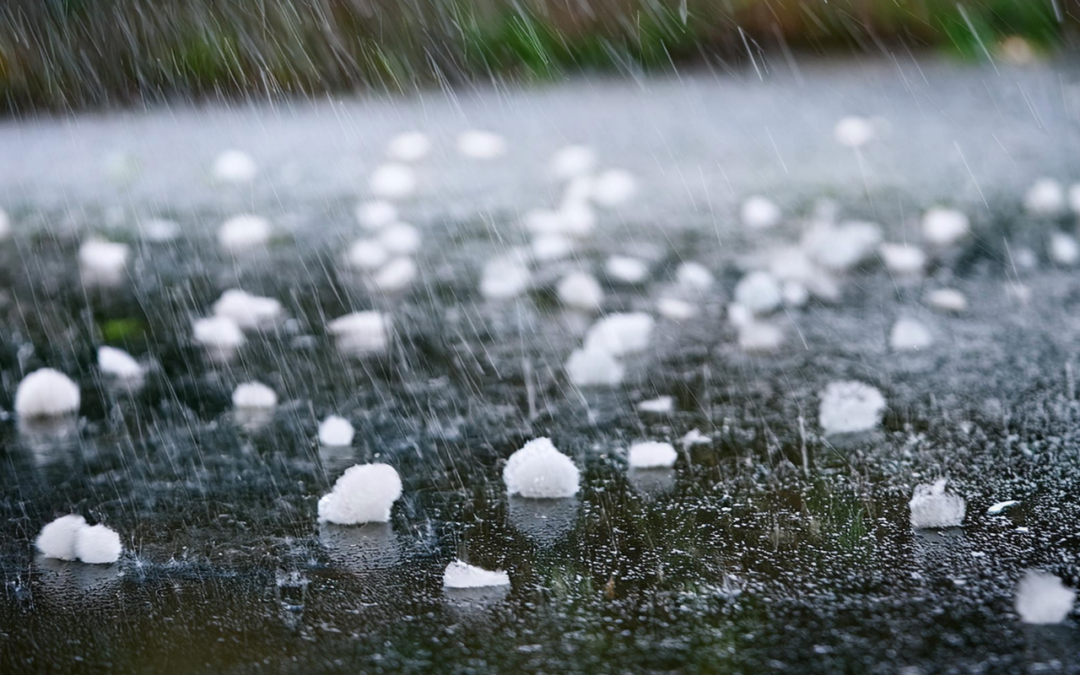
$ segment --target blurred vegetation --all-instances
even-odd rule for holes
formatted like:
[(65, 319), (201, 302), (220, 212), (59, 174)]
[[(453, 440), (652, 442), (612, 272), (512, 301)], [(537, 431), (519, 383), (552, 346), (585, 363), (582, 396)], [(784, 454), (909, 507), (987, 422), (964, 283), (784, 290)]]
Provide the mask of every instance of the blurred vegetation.
[(895, 46), (912, 51), (942, 49), (966, 58), (1021, 60), (1064, 44), (1076, 30), (1075, 17), (1048, 0), (690, 0), (8, 0), (0, 5), (0, 99), (8, 112), (113, 105), (191, 97), (310, 95), (324, 92), (363, 89), (398, 91), (496, 78), (548, 79), (573, 72), (661, 70), (693, 63), (736, 65), (761, 52), (868, 54), (878, 54)]

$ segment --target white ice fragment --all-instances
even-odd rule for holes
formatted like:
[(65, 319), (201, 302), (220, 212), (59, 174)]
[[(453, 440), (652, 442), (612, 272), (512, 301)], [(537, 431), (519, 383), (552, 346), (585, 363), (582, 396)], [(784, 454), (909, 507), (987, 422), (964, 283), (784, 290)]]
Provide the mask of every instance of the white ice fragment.
[(603, 289), (595, 277), (586, 272), (576, 271), (568, 274), (559, 281), (556, 289), (559, 300), (565, 305), (572, 308), (588, 311), (597, 311), (604, 297)]
[(143, 375), (144, 369), (128, 352), (114, 347), (103, 346), (98, 348), (98, 367), (103, 374), (123, 379), (136, 379)]
[(68, 376), (54, 369), (44, 368), (27, 375), (20, 383), (16, 391), (14, 407), (17, 414), (24, 418), (53, 417), (75, 412), (80, 408), (80, 392), (78, 387)]
[(562, 233), (578, 238), (584, 238), (590, 235), (595, 227), (596, 217), (592, 207), (582, 201), (567, 201), (561, 205), (557, 213)]
[(419, 131), (412, 131), (402, 133), (392, 138), (387, 147), (387, 156), (394, 160), (402, 162), (415, 162), (427, 156), (431, 147), (431, 143), (427, 135)]
[(911, 524), (916, 529), (931, 529), (961, 526), (966, 510), (966, 503), (962, 496), (944, 492), (948, 479), (942, 478), (931, 484), (921, 484), (916, 486), (912, 498), (909, 503)]
[(396, 255), (411, 255), (419, 249), (422, 242), (422, 237), (418, 229), (410, 224), (400, 222), (385, 227), (378, 235), (379, 243), (390, 253)]
[(511, 258), (496, 258), (485, 265), (480, 284), (480, 292), (485, 298), (493, 300), (504, 300), (516, 297), (527, 290), (531, 283), (531, 272), (527, 267), (516, 260)]
[(1061, 214), (1066, 209), (1066, 198), (1064, 189), (1058, 181), (1051, 178), (1044, 177), (1035, 181), (1025, 195), (1024, 203), (1025, 207), (1030, 213), (1041, 216), (1055, 216)]
[(880, 424), (886, 405), (885, 399), (876, 388), (857, 381), (835, 381), (827, 385), (821, 397), (819, 413), (819, 423), (826, 434), (834, 434), (860, 432), (872, 430)]
[(737, 303), (729, 303), (727, 310), (727, 316), (729, 323), (737, 328), (741, 328), (753, 321), (754, 317), (752, 312), (748, 308), (741, 304)]
[(866, 118), (855, 116), (848, 116), (840, 119), (834, 129), (834, 138), (838, 144), (846, 147), (857, 148), (872, 140), (875, 134), (873, 123)]
[(936, 246), (948, 246), (954, 244), (968, 234), (970, 227), (968, 217), (962, 211), (940, 207), (935, 207), (926, 211), (922, 218), (922, 229), (923, 237), (930, 243)]
[(613, 386), (621, 383), (626, 369), (614, 356), (604, 349), (595, 348), (593, 349), (577, 349), (572, 352), (565, 366), (570, 381), (575, 385), (580, 387), (599, 386)]
[(318, 431), (319, 440), (322, 445), (332, 447), (341, 447), (351, 445), (355, 434), (354, 428), (348, 420), (336, 415), (330, 415), (320, 423)]
[(1075, 266), (1080, 260), (1080, 244), (1074, 236), (1062, 232), (1055, 232), (1050, 236), (1049, 251), (1049, 256), (1054, 263), (1064, 266)]
[(238, 385), (232, 395), (232, 403), (235, 408), (244, 410), (269, 409), (275, 407), (278, 402), (277, 394), (269, 387), (261, 383), (253, 381)]
[(782, 221), (782, 213), (780, 207), (764, 196), (756, 195), (748, 198), (743, 203), (740, 210), (740, 215), (743, 225), (751, 229), (760, 230), (773, 228)]
[(713, 274), (703, 265), (699, 263), (690, 261), (682, 263), (676, 271), (676, 282), (678, 286), (687, 291), (702, 293), (708, 292), (715, 280)]
[(677, 458), (677, 453), (671, 443), (649, 441), (632, 444), (629, 449), (628, 458), (630, 467), (639, 469), (662, 468), (669, 468), (673, 466)]
[(791, 308), (803, 308), (809, 301), (810, 297), (810, 293), (806, 286), (797, 281), (787, 281), (782, 284), (782, 296), (784, 305)]
[(660, 297), (656, 303), (656, 310), (663, 317), (669, 320), (677, 322), (687, 321), (694, 318), (699, 314), (699, 310), (697, 306), (690, 302), (679, 298), (671, 297)]
[(738, 326), (738, 344), (743, 351), (764, 353), (778, 350), (783, 343), (784, 333), (780, 326), (768, 321), (752, 320)]
[(896, 351), (916, 351), (929, 348), (933, 343), (933, 337), (931, 331), (922, 323), (914, 318), (902, 317), (895, 322), (890, 332), (890, 347)]
[(603, 351), (615, 357), (643, 351), (650, 345), (655, 321), (649, 314), (642, 312), (614, 313), (597, 320), (587, 331), (584, 341), (585, 352)]
[(579, 488), (580, 474), (578, 469), (570, 458), (558, 451), (548, 437), (540, 437), (527, 443), (509, 458), (503, 472), (503, 477), (509, 495), (519, 495), (526, 498), (545, 499), (568, 498), (576, 494)]
[(565, 259), (573, 253), (574, 245), (572, 240), (559, 233), (551, 233), (537, 236), (532, 240), (531, 247), (533, 258), (539, 262), (550, 262)]
[(377, 288), (384, 292), (396, 292), (401, 291), (409, 287), (415, 279), (418, 273), (418, 268), (414, 260), (410, 257), (399, 257), (390, 261), (372, 276), (372, 281)]
[(456, 589), (479, 588), (506, 586), (510, 584), (508, 573), (501, 571), (490, 571), (463, 562), (458, 559), (448, 564), (444, 571), (443, 582), (444, 587)]
[(674, 412), (674, 400), (672, 396), (661, 396), (657, 398), (639, 402), (636, 407), (638, 411), (643, 412), (661, 414), (668, 414)]
[(416, 188), (417, 182), (416, 173), (410, 165), (394, 162), (381, 165), (374, 170), (369, 179), (369, 189), (374, 196), (381, 199), (394, 200), (400, 200), (412, 194)]
[(341, 525), (352, 525), (371, 522), (389, 522), (392, 504), (401, 496), (402, 486), (397, 470), (386, 464), (374, 463), (354, 466), (347, 469), (336, 482), (331, 492), (321, 498), (318, 503), (319, 522), (328, 522)]
[(496, 133), (478, 130), (470, 130), (461, 133), (458, 137), (457, 142), (459, 153), (466, 157), (478, 160), (491, 160), (502, 156), (506, 150), (506, 142), (504, 138)]
[(343, 352), (351, 354), (360, 354), (381, 351), (387, 347), (389, 340), (390, 318), (379, 311), (369, 310), (348, 314), (333, 320), (327, 324), (327, 331), (334, 336), (338, 349)]
[(80, 270), (83, 280), (89, 283), (112, 284), (119, 282), (123, 277), (130, 251), (128, 244), (111, 242), (99, 239), (90, 239), (82, 244), (79, 251)]
[(212, 166), (212, 173), (214, 180), (224, 183), (238, 184), (251, 182), (256, 176), (258, 169), (257, 164), (251, 156), (239, 150), (228, 150), (219, 154), (215, 159)]
[(252, 295), (240, 289), (230, 289), (223, 292), (220, 298), (212, 305), (213, 315), (230, 319), (239, 327), (246, 330), (257, 330), (269, 327), (276, 323), (283, 315), (283, 310), (280, 302), (273, 298)]
[(362, 239), (354, 242), (350, 247), (346, 255), (349, 264), (356, 269), (368, 271), (380, 268), (389, 260), (390, 255), (384, 246), (375, 239)]
[(262, 247), (269, 242), (271, 235), (271, 225), (267, 219), (255, 215), (246, 214), (231, 217), (223, 223), (218, 232), (219, 243), (226, 252), (235, 253)]
[(118, 533), (102, 524), (80, 528), (75, 531), (74, 551), (77, 558), (84, 563), (93, 564), (111, 564), (117, 562), (122, 552), (122, 544)]
[(605, 271), (610, 279), (627, 284), (639, 284), (647, 280), (649, 275), (649, 265), (644, 261), (637, 258), (616, 255), (608, 258), (605, 264)]
[(998, 515), (1007, 509), (1020, 503), (1018, 500), (1008, 500), (1006, 501), (998, 502), (988, 508), (986, 513), (989, 515)]
[(944, 288), (930, 291), (927, 295), (927, 302), (934, 308), (940, 311), (946, 312), (961, 313), (967, 310), (968, 305), (966, 297), (963, 293), (955, 289)]
[(880, 226), (875, 223), (864, 221), (847, 221), (837, 225), (826, 223), (816, 225), (805, 233), (801, 242), (802, 247), (813, 261), (829, 270), (836, 272), (844, 272), (864, 262), (871, 257), (882, 238)]
[(1062, 623), (1071, 612), (1076, 598), (1076, 591), (1065, 586), (1060, 578), (1048, 573), (1036, 570), (1027, 570), (1017, 585), (1015, 600), (1015, 609), (1024, 623), (1043, 625)]
[(589, 174), (597, 164), (598, 158), (597, 153), (592, 148), (582, 145), (568, 145), (557, 151), (551, 159), (549, 169), (551, 176), (557, 180), (566, 181), (580, 176)]
[(879, 252), (888, 271), (902, 277), (917, 277), (923, 275), (927, 262), (927, 256), (920, 248), (907, 244), (884, 243), (879, 246)]
[(684, 451), (695, 445), (711, 443), (711, 438), (708, 436), (701, 433), (700, 430), (695, 428), (684, 435), (679, 441), (684, 449)]
[(75, 545), (76, 532), (81, 529), (86, 527), (86, 520), (80, 515), (71, 514), (57, 518), (44, 526), (35, 541), (35, 546), (42, 555), (48, 558), (70, 561), (76, 560)]
[(398, 211), (396, 206), (390, 202), (383, 200), (372, 200), (360, 203), (356, 208), (355, 216), (360, 225), (367, 229), (376, 230), (398, 221)]
[(748, 309), (754, 314), (759, 315), (767, 314), (775, 310), (781, 305), (783, 297), (781, 287), (770, 273), (761, 271), (754, 271), (743, 277), (736, 286), (734, 293), (735, 302)]
[(631, 199), (637, 191), (637, 181), (633, 174), (627, 171), (619, 169), (610, 169), (599, 174), (593, 179), (591, 196), (593, 201), (598, 205), (605, 208), (614, 208), (623, 204)]
[(196, 341), (212, 352), (212, 356), (226, 358), (245, 343), (245, 338), (240, 328), (232, 318), (221, 316), (196, 319), (193, 326), (193, 336)]

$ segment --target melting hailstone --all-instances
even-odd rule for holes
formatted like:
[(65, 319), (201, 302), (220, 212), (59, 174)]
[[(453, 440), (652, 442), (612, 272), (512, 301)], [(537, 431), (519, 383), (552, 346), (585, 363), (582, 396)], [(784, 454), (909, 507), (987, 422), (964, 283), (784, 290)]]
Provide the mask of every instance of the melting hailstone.
[(428, 155), (431, 147), (430, 139), (421, 131), (411, 131), (402, 133), (394, 137), (387, 146), (387, 156), (394, 160), (402, 162), (413, 162), (421, 160)]
[(263, 247), (269, 242), (271, 234), (271, 225), (267, 219), (255, 215), (245, 214), (232, 217), (225, 221), (219, 229), (218, 234), (219, 243), (226, 252), (237, 253)]
[(468, 130), (459, 135), (457, 141), (458, 150), (463, 156), (477, 160), (490, 160), (495, 159), (506, 153), (506, 142), (504, 138), (496, 133), (479, 130)]
[(356, 269), (369, 271), (382, 267), (389, 259), (390, 255), (384, 246), (374, 239), (360, 239), (351, 245), (346, 255), (348, 263)]
[(319, 426), (318, 434), (320, 443), (325, 446), (332, 447), (339, 447), (348, 446), (352, 444), (355, 434), (354, 429), (349, 421), (339, 416), (331, 415), (322, 421)]
[(193, 324), (193, 336), (196, 341), (211, 352), (211, 356), (227, 358), (245, 343), (245, 338), (240, 328), (233, 319), (221, 316), (216, 316), (198, 319)]
[(909, 503), (911, 524), (916, 529), (931, 529), (961, 526), (966, 510), (966, 503), (963, 497), (952, 493), (944, 492), (948, 479), (942, 478), (931, 484), (922, 484), (915, 487), (913, 496)]
[(257, 409), (267, 409), (275, 407), (279, 401), (275, 392), (269, 387), (261, 383), (252, 381), (238, 385), (232, 395), (232, 401), (235, 408), (252, 410)]
[(960, 290), (944, 288), (946, 289), (936, 289), (927, 293), (927, 302), (934, 308), (943, 312), (961, 313), (967, 310), (968, 305), (966, 297)]
[(896, 321), (890, 332), (890, 347), (895, 351), (915, 351), (927, 349), (933, 344), (933, 337), (931, 331), (922, 323), (915, 319), (908, 317), (903, 317)]
[(923, 275), (927, 262), (927, 256), (921, 249), (915, 246), (906, 244), (883, 243), (879, 247), (879, 252), (888, 271), (901, 277), (917, 277)]
[(862, 146), (872, 140), (875, 134), (874, 126), (870, 120), (857, 116), (848, 116), (840, 119), (834, 129), (834, 138), (838, 144), (846, 147), (857, 148)]
[(57, 518), (44, 526), (35, 541), (35, 545), (42, 555), (48, 558), (70, 561), (76, 560), (77, 556), (75, 552), (75, 539), (77, 531), (87, 526), (85, 519), (79, 515), (72, 514)]
[(417, 228), (409, 224), (399, 222), (386, 227), (378, 234), (378, 240), (388, 253), (399, 255), (409, 255), (414, 253), (419, 249), (422, 242), (422, 236)]
[(574, 247), (573, 241), (564, 235), (557, 233), (538, 235), (532, 240), (531, 247), (533, 258), (539, 262), (550, 262), (565, 259), (573, 253)]
[(66, 375), (54, 369), (44, 368), (27, 375), (20, 383), (16, 392), (14, 407), (17, 414), (22, 418), (54, 417), (76, 412), (80, 404), (80, 394), (78, 386)]
[(1073, 266), (1080, 262), (1080, 244), (1074, 236), (1061, 232), (1056, 232), (1051, 235), (1048, 253), (1051, 260), (1058, 265), (1067, 266)]
[(258, 168), (254, 159), (248, 154), (238, 150), (228, 150), (219, 154), (215, 159), (212, 166), (212, 176), (217, 182), (238, 184), (251, 182), (257, 174)]
[(115, 283), (122, 279), (130, 252), (128, 244), (111, 242), (99, 239), (90, 239), (82, 244), (79, 251), (79, 257), (80, 271), (85, 281), (92, 283)]
[(560, 280), (556, 289), (559, 300), (565, 305), (572, 308), (588, 311), (597, 311), (604, 297), (603, 289), (597, 279), (587, 272), (577, 271), (568, 274)]
[(535, 499), (570, 498), (578, 492), (580, 477), (579, 471), (570, 458), (558, 451), (548, 437), (541, 437), (528, 442), (509, 458), (503, 472), (503, 477), (509, 494)]
[(1036, 570), (1027, 570), (1017, 585), (1014, 606), (1021, 619), (1025, 623), (1042, 625), (1062, 623), (1072, 610), (1076, 597), (1076, 591), (1065, 586), (1060, 578), (1048, 573)]
[(507, 258), (496, 258), (485, 265), (480, 284), (480, 292), (486, 298), (492, 300), (506, 300), (516, 297), (527, 290), (531, 284), (531, 272), (527, 267), (515, 259)]
[(455, 560), (446, 566), (443, 577), (443, 587), (460, 589), (465, 588), (480, 588), (510, 585), (510, 580), (508, 574), (502, 571), (490, 571), (463, 562), (459, 560)]
[(762, 271), (756, 271), (748, 274), (742, 278), (736, 286), (734, 293), (734, 301), (757, 315), (770, 313), (781, 306), (783, 298), (783, 292), (781, 286), (772, 275)]
[(819, 423), (826, 434), (854, 433), (872, 430), (880, 424), (886, 405), (885, 399), (875, 387), (856, 381), (836, 381), (827, 385), (822, 395), (819, 412)]
[(413, 283), (419, 271), (415, 261), (410, 257), (399, 257), (393, 259), (372, 275), (371, 280), (375, 287), (384, 292), (391, 293), (405, 290)]
[(319, 522), (327, 522), (342, 525), (352, 525), (371, 522), (389, 522), (392, 504), (401, 496), (402, 486), (398, 473), (392, 466), (378, 463), (351, 466), (336, 482), (331, 492), (320, 499), (318, 505)]
[(699, 310), (697, 306), (690, 302), (679, 298), (671, 297), (662, 297), (656, 301), (656, 310), (662, 317), (675, 322), (687, 321), (694, 318), (699, 314)]
[(655, 321), (649, 314), (641, 312), (617, 313), (608, 315), (596, 321), (587, 331), (584, 341), (585, 352), (603, 351), (614, 356), (620, 356), (643, 351), (650, 346)]
[(814, 262), (833, 272), (845, 272), (869, 259), (882, 238), (880, 225), (867, 221), (846, 221), (838, 225), (827, 223), (815, 225), (802, 238), (801, 247)]
[(743, 224), (749, 228), (759, 230), (773, 228), (782, 221), (782, 210), (773, 202), (767, 198), (756, 194), (744, 201), (740, 210), (740, 217)]
[(630, 467), (639, 469), (662, 468), (669, 468), (673, 466), (677, 458), (677, 452), (671, 444), (666, 442), (649, 441), (632, 444), (629, 449), (628, 458)]
[(557, 180), (566, 181), (581, 176), (589, 174), (596, 166), (598, 159), (597, 153), (592, 148), (582, 145), (568, 145), (557, 151), (551, 159), (549, 169), (551, 176)]
[(359, 354), (381, 351), (387, 347), (389, 340), (390, 318), (377, 310), (369, 310), (348, 314), (327, 323), (327, 331), (334, 336), (338, 349), (346, 353)]
[(703, 265), (698, 262), (683, 262), (676, 271), (676, 283), (684, 290), (692, 292), (705, 293), (711, 288), (715, 280), (713, 274)]
[(744, 351), (754, 353), (762, 353), (775, 352), (782, 346), (784, 339), (784, 332), (780, 326), (772, 322), (752, 319), (738, 326), (738, 345)]
[(242, 329), (251, 330), (257, 330), (271, 326), (282, 317), (283, 311), (281, 303), (273, 298), (256, 296), (239, 289), (229, 289), (222, 293), (219, 299), (212, 305), (213, 315), (230, 319)]
[(144, 371), (142, 366), (127, 352), (118, 348), (103, 346), (98, 349), (98, 367), (103, 374), (123, 379), (135, 379), (141, 377)]
[(1044, 177), (1039, 179), (1030, 187), (1025, 196), (1024, 203), (1025, 207), (1030, 213), (1040, 216), (1057, 216), (1066, 209), (1066, 198), (1063, 186), (1056, 180)]
[(637, 410), (641, 412), (660, 414), (668, 414), (674, 412), (674, 399), (670, 396), (661, 396), (653, 399), (642, 401), (637, 404)]
[(599, 174), (593, 179), (591, 189), (591, 199), (599, 206), (606, 208), (615, 208), (629, 201), (637, 191), (637, 181), (633, 174), (627, 171), (619, 169), (610, 169)]
[(123, 550), (119, 534), (110, 528), (102, 524), (80, 528), (75, 532), (74, 550), (77, 557), (80, 561), (90, 564), (111, 564), (117, 562)]
[(609, 257), (605, 264), (605, 271), (610, 279), (627, 284), (639, 284), (647, 280), (649, 275), (649, 267), (647, 263), (637, 258), (618, 255)]
[(599, 386), (613, 386), (621, 383), (625, 372), (624, 366), (608, 351), (597, 347), (591, 348), (586, 347), (572, 352), (566, 363), (565, 368), (570, 381), (575, 385), (580, 387)]
[(405, 164), (394, 162), (378, 166), (369, 178), (369, 189), (375, 197), (388, 200), (398, 200), (409, 196), (415, 191), (417, 184), (416, 174), (413, 168)]
[(366, 229), (376, 230), (396, 222), (398, 218), (398, 211), (395, 205), (385, 200), (371, 200), (359, 204), (355, 211), (355, 216), (360, 225)]
[(929, 242), (937, 246), (948, 246), (955, 243), (967, 235), (970, 229), (969, 220), (967, 216), (959, 210), (937, 207), (929, 209), (922, 217), (922, 230), (924, 238)]

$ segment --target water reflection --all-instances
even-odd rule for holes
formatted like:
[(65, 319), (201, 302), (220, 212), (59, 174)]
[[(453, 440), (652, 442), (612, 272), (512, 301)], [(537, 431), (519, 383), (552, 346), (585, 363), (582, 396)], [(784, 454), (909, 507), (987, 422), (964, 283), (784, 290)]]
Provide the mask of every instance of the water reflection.
[(396, 534), (389, 523), (369, 523), (357, 526), (344, 526), (327, 523), (321, 523), (319, 529), (320, 541), (326, 549), (334, 565), (356, 572), (390, 568), (398, 564), (402, 555), (401, 547)]
[(516, 495), (508, 497), (509, 518), (513, 527), (542, 546), (550, 547), (562, 540), (572, 531), (579, 512), (579, 501), (577, 497), (561, 499), (528, 499)]
[(674, 469), (666, 468), (651, 468), (647, 469), (631, 468), (628, 473), (628, 480), (635, 489), (646, 497), (654, 499), (670, 492), (674, 489), (676, 483)]

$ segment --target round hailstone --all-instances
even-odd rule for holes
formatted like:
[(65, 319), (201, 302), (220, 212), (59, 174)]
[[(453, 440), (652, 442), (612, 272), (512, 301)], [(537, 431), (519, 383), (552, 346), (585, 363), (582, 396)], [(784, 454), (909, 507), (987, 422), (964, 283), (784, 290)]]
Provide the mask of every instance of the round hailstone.
[(677, 458), (677, 453), (671, 443), (650, 441), (632, 444), (629, 449), (629, 464), (631, 468), (645, 469), (656, 468), (669, 468), (673, 466)]
[(1080, 244), (1074, 236), (1061, 232), (1056, 232), (1051, 235), (1048, 252), (1049, 256), (1054, 263), (1064, 266), (1075, 266), (1080, 259)]
[(126, 351), (108, 346), (103, 346), (98, 349), (98, 363), (99, 369), (103, 374), (123, 379), (135, 379), (141, 377), (144, 371), (142, 366)]
[(266, 246), (271, 236), (271, 226), (268, 220), (258, 216), (245, 214), (232, 217), (223, 223), (218, 232), (219, 245), (227, 252), (233, 253), (245, 251)]
[(674, 410), (674, 399), (670, 396), (660, 396), (658, 398), (639, 402), (636, 407), (639, 412), (644, 412), (656, 414), (671, 414)]
[(594, 211), (588, 204), (582, 201), (566, 201), (559, 209), (558, 216), (562, 232), (570, 236), (581, 238), (589, 236), (595, 228), (596, 218)]
[(399, 257), (390, 261), (372, 276), (372, 281), (376, 288), (384, 292), (392, 293), (407, 289), (414, 281), (418, 273), (418, 268), (414, 260), (409, 257)]
[(10, 218), (5, 210), (0, 209), (0, 240), (6, 239), (10, 236), (11, 232)]
[(75, 538), (78, 531), (86, 526), (86, 521), (82, 516), (73, 514), (57, 518), (44, 526), (35, 541), (35, 546), (42, 555), (48, 558), (70, 561), (76, 560), (77, 556), (75, 552)]
[(663, 317), (669, 320), (677, 322), (687, 321), (692, 319), (699, 315), (699, 310), (697, 306), (692, 303), (682, 299), (671, 297), (663, 297), (657, 300), (656, 307), (657, 312)]
[(386, 200), (371, 200), (359, 204), (355, 211), (355, 217), (362, 227), (372, 230), (379, 229), (398, 221), (398, 208)]
[(573, 351), (566, 363), (565, 368), (570, 381), (575, 385), (580, 387), (601, 386), (613, 386), (621, 383), (624, 375), (624, 366), (611, 354), (603, 349), (595, 348), (593, 349), (578, 349)]
[(590, 274), (580, 271), (568, 273), (558, 284), (556, 289), (559, 300), (565, 305), (572, 308), (588, 311), (597, 311), (604, 297), (604, 293), (598, 281)]
[(968, 305), (966, 297), (960, 291), (953, 289), (937, 289), (927, 293), (927, 302), (935, 309), (945, 312), (961, 313), (967, 310)]
[(1076, 214), (1080, 214), (1080, 183), (1075, 183), (1070, 186), (1068, 193), (1068, 202), (1071, 210)]
[(193, 326), (193, 334), (195, 341), (207, 348), (223, 356), (227, 356), (244, 344), (245, 338), (240, 328), (233, 319), (222, 316), (197, 319)]
[(525, 498), (538, 499), (550, 499), (573, 497), (579, 490), (580, 475), (579, 471), (570, 458), (558, 451), (547, 436), (529, 441), (509, 458), (503, 472), (503, 476), (509, 496), (517, 494)]
[(848, 116), (840, 119), (834, 129), (834, 138), (838, 144), (846, 147), (857, 148), (864, 145), (874, 138), (875, 132), (872, 122), (866, 118), (855, 116)]
[(444, 572), (443, 583), (444, 587), (459, 589), (505, 586), (510, 584), (508, 573), (501, 571), (491, 571), (467, 564), (458, 559), (448, 564)]
[(774, 202), (763, 196), (755, 195), (744, 201), (741, 207), (740, 214), (741, 220), (744, 226), (756, 230), (769, 229), (774, 227), (782, 221), (782, 211)]
[(619, 169), (611, 169), (601, 173), (592, 180), (591, 191), (591, 199), (598, 205), (605, 208), (615, 208), (629, 201), (635, 194), (637, 190), (637, 180), (630, 172)]
[(233, 406), (238, 409), (267, 409), (275, 407), (279, 401), (277, 395), (270, 387), (258, 382), (249, 382), (238, 385), (232, 395)]
[(80, 408), (80, 394), (78, 386), (64, 374), (51, 368), (43, 368), (28, 375), (21, 381), (17, 388), (14, 405), (16, 413), (22, 418), (53, 417), (75, 412)]
[(387, 156), (394, 160), (402, 162), (414, 162), (422, 159), (427, 156), (431, 148), (431, 143), (427, 135), (419, 131), (412, 131), (399, 134), (392, 139), (387, 147)]
[(911, 524), (916, 529), (933, 529), (961, 526), (966, 510), (966, 503), (963, 497), (952, 493), (945, 493), (947, 479), (943, 478), (932, 484), (922, 484), (915, 487), (913, 496), (909, 503)]
[(485, 265), (480, 284), (480, 292), (486, 298), (492, 300), (506, 300), (516, 297), (527, 290), (531, 283), (531, 272), (526, 266), (513, 259), (502, 258), (490, 261)]
[(558, 233), (553, 233), (538, 236), (532, 240), (531, 247), (533, 258), (540, 262), (550, 262), (564, 259), (570, 256), (573, 252), (574, 245), (572, 240)]
[(85, 281), (108, 283), (113, 283), (123, 278), (130, 250), (128, 245), (121, 243), (116, 243), (98, 239), (90, 239), (82, 244), (79, 251), (80, 271)]
[(889, 340), (891, 348), (896, 351), (916, 351), (929, 348), (933, 343), (933, 336), (929, 329), (922, 323), (915, 319), (908, 317), (904, 317), (896, 321), (891, 330)]
[(836, 272), (847, 271), (871, 258), (875, 249), (881, 242), (881, 227), (875, 223), (864, 221), (847, 221), (838, 225), (820, 224), (813, 227), (802, 237), (801, 246), (813, 261), (829, 270)]
[(403, 199), (413, 193), (417, 184), (416, 174), (412, 167), (399, 163), (387, 163), (376, 168), (369, 179), (369, 188), (373, 195), (379, 198), (393, 200)]
[(872, 430), (880, 424), (886, 405), (885, 399), (876, 388), (857, 381), (835, 381), (826, 386), (821, 398), (819, 413), (819, 424), (827, 435), (868, 431)]
[(685, 262), (680, 265), (676, 271), (676, 282), (683, 290), (701, 293), (707, 292), (711, 287), (715, 280), (713, 274), (702, 264), (695, 262)]
[(346, 255), (347, 260), (350, 265), (357, 269), (368, 271), (380, 268), (388, 261), (390, 256), (385, 247), (377, 241), (372, 239), (362, 239), (355, 242), (351, 245)]
[(258, 169), (257, 164), (251, 156), (239, 150), (228, 150), (219, 154), (213, 162), (212, 171), (213, 179), (219, 182), (238, 184), (251, 182), (256, 176)]
[(1024, 204), (1026, 209), (1033, 214), (1043, 216), (1057, 216), (1066, 209), (1066, 198), (1064, 189), (1059, 182), (1051, 178), (1039, 178), (1030, 188), (1025, 195)]
[(281, 303), (274, 298), (255, 296), (238, 289), (229, 289), (222, 293), (221, 297), (212, 305), (213, 315), (230, 319), (241, 329), (252, 330), (257, 330), (271, 326), (277, 322), (283, 315), (283, 309)]
[(748, 309), (753, 313), (758, 315), (767, 314), (777, 309), (781, 305), (783, 298), (782, 289), (775, 279), (770, 274), (760, 271), (755, 271), (743, 277), (736, 286), (734, 293), (735, 302)]
[(1014, 606), (1023, 623), (1042, 625), (1062, 623), (1071, 612), (1076, 599), (1076, 591), (1065, 586), (1060, 578), (1054, 575), (1036, 570), (1027, 570), (1017, 586)]
[(649, 278), (649, 267), (646, 262), (637, 258), (616, 255), (609, 257), (605, 264), (605, 272), (610, 279), (623, 283), (632, 285), (641, 284)]
[(80, 528), (75, 532), (74, 551), (80, 561), (90, 564), (111, 564), (117, 562), (123, 550), (118, 533), (102, 524)]
[(809, 301), (810, 297), (810, 293), (806, 286), (797, 281), (785, 281), (782, 286), (782, 297), (784, 305), (791, 308), (803, 308)]
[(384, 228), (378, 235), (378, 240), (389, 253), (396, 255), (411, 255), (419, 249), (422, 242), (422, 237), (418, 229), (409, 224), (400, 222)]
[(748, 352), (764, 353), (778, 350), (783, 343), (784, 337), (784, 332), (777, 324), (752, 319), (738, 326), (738, 344), (741, 349)]
[(140, 232), (142, 237), (147, 241), (155, 243), (162, 243), (172, 241), (176, 239), (180, 236), (181, 230), (180, 226), (176, 221), (159, 218), (151, 218), (139, 223)]
[(457, 140), (457, 146), (460, 154), (471, 159), (480, 160), (493, 160), (506, 153), (506, 140), (501, 136), (492, 132), (477, 130), (470, 130), (461, 133)]
[(655, 321), (649, 314), (641, 312), (617, 313), (608, 315), (596, 321), (588, 330), (584, 340), (584, 351), (589, 352), (604, 352), (616, 357), (643, 351), (650, 346)]
[(591, 147), (580, 145), (570, 145), (562, 148), (554, 154), (551, 160), (549, 169), (550, 173), (555, 180), (567, 181), (580, 176), (586, 175), (593, 171), (598, 161), (597, 153)]
[(882, 243), (879, 248), (879, 252), (888, 271), (899, 276), (908, 277), (917, 277), (923, 275), (927, 262), (927, 256), (921, 249), (912, 245), (904, 244)]
[(332, 447), (339, 447), (348, 446), (352, 444), (355, 434), (354, 429), (349, 421), (339, 416), (331, 415), (320, 423), (318, 431), (319, 440), (322, 445)]
[(393, 503), (401, 496), (402, 486), (398, 472), (391, 466), (379, 463), (360, 465), (355, 465), (346, 470), (336, 482), (331, 492), (318, 501), (318, 521), (342, 525), (352, 525), (373, 522), (384, 523), (389, 521)]
[(968, 217), (960, 210), (937, 207), (929, 209), (922, 217), (922, 230), (924, 238), (933, 245), (940, 246), (948, 246), (954, 244), (968, 234), (970, 227)]
[(373, 310), (350, 313), (327, 323), (327, 331), (334, 336), (338, 348), (342, 351), (355, 354), (375, 352), (384, 350), (389, 343), (390, 319), (381, 312)]

